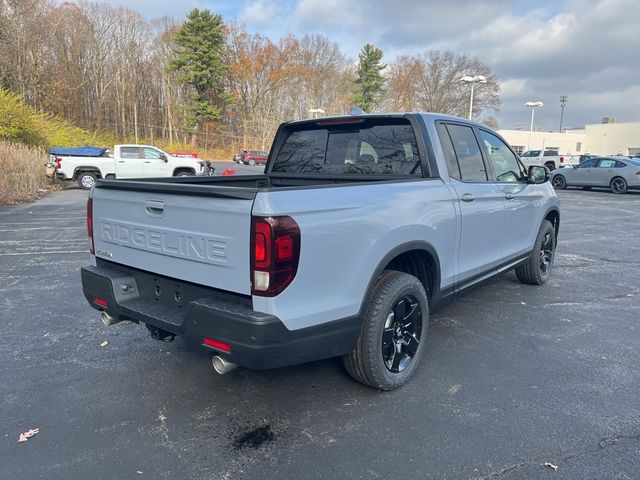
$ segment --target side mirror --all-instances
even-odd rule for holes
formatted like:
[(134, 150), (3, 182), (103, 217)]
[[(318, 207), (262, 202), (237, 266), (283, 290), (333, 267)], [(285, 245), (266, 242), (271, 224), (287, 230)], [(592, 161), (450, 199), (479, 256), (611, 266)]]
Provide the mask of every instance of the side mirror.
[(168, 158), (166, 154), (163, 151), (160, 155), (160, 157), (164, 162), (168, 162)]
[(546, 167), (542, 166), (530, 166), (528, 170), (528, 184), (541, 184), (549, 181), (550, 175), (550, 171)]

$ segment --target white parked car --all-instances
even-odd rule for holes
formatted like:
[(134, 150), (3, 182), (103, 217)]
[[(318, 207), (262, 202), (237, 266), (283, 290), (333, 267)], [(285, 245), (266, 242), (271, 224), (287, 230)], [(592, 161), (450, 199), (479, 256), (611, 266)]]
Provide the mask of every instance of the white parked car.
[(534, 165), (547, 167), (551, 171), (560, 168), (577, 165), (579, 164), (579, 156), (573, 155), (558, 155), (558, 152), (554, 150), (529, 150), (520, 155), (522, 161), (527, 168)]
[(113, 156), (79, 156), (59, 154), (52, 155), (56, 170), (55, 174), (57, 178), (77, 181), (80, 187), (84, 189), (89, 189), (94, 186), (97, 178), (107, 179), (112, 178), (124, 179), (131, 178), (145, 178), (195, 175), (201, 169), (197, 158), (187, 158), (171, 156), (157, 147), (146, 145), (127, 144), (114, 146)]

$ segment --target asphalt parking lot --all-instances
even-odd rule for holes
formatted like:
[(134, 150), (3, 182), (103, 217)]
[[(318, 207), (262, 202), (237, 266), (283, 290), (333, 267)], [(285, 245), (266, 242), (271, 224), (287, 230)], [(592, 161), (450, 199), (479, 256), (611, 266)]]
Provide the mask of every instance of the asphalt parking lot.
[[(640, 194), (617, 196), (607, 192), (570, 190), (560, 192), (562, 203), (561, 233), (552, 280), (542, 287), (523, 286), (509, 272), (468, 293), (432, 317), (428, 349), (420, 371), (406, 387), (383, 394), (352, 382), (337, 359), (269, 371), (237, 370), (223, 377), (214, 373), (206, 356), (189, 351), (180, 339), (167, 344), (151, 340), (145, 327), (126, 323), (107, 328), (82, 297), (78, 268), (89, 263), (84, 220), (86, 192), (76, 189), (53, 193), (31, 204), (0, 207), (0, 478), (88, 479), (383, 478), (486, 479), (491, 478), (640, 479)], [(20, 433), (36, 427), (40, 432), (25, 443), (17, 442)], [(558, 466), (557, 470), (543, 466), (544, 461)]]

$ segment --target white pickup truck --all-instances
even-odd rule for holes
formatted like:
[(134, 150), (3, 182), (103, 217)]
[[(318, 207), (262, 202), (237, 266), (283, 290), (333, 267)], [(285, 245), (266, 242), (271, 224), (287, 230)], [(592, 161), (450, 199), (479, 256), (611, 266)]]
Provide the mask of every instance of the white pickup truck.
[(114, 146), (114, 156), (78, 156), (54, 154), (52, 159), (55, 163), (55, 174), (57, 178), (77, 181), (80, 187), (84, 189), (91, 189), (95, 184), (97, 178), (109, 179), (148, 178), (195, 175), (200, 167), (197, 159), (171, 156), (157, 147), (146, 145), (127, 144)]
[(558, 155), (557, 150), (529, 150), (520, 155), (521, 160), (527, 168), (530, 166), (544, 166), (552, 171), (558, 168), (572, 167), (580, 163), (580, 155)]

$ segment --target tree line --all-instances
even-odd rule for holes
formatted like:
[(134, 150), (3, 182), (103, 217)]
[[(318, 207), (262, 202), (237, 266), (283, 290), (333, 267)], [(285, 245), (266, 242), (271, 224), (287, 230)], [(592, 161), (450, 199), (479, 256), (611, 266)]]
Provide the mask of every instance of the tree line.
[(413, 56), (401, 55), (386, 65), (381, 49), (367, 43), (357, 59), (348, 58), (337, 43), (321, 35), (288, 36), (276, 41), (259, 34), (251, 34), (240, 24), (229, 22), (208, 10), (193, 9), (181, 23), (167, 17), (149, 21), (131, 9), (113, 7), (98, 2), (60, 3), (51, 0), (0, 0), (0, 86), (19, 94), (35, 109), (60, 116), (84, 129), (110, 132), (122, 139), (157, 141), (172, 144), (191, 144), (203, 149), (228, 151), (238, 148), (267, 149), (277, 125), (284, 121), (347, 113), (354, 104), (368, 111), (429, 111), (467, 116), (470, 91), (459, 79), (464, 75), (484, 75), (488, 82), (475, 87), (473, 117), (495, 125), (492, 115), (500, 108), (498, 80), (487, 65), (475, 58), (450, 52), (429, 51)]

